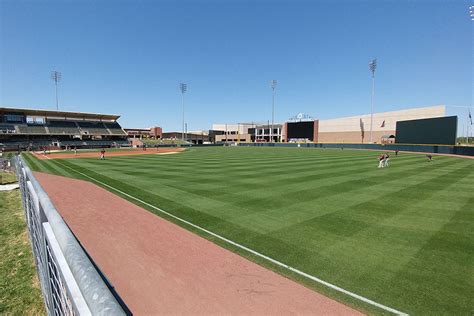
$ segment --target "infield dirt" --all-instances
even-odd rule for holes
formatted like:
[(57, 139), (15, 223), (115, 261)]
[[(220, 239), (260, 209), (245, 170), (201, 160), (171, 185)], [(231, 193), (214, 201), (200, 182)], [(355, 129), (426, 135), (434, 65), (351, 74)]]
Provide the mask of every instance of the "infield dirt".
[[(163, 154), (176, 153), (181, 152), (185, 150), (184, 148), (167, 147), (165, 148), (150, 148), (146, 150), (140, 149), (130, 149), (107, 151), (106, 149), (105, 157), (129, 156), (134, 155), (159, 154)], [(78, 151), (77, 154), (67, 151), (69, 152), (54, 152), (46, 154), (46, 155), (42, 152), (33, 152), (33, 155), (37, 158), (42, 160), (45, 159), (59, 159), (82, 158), (100, 158), (100, 151), (92, 152), (82, 152)]]

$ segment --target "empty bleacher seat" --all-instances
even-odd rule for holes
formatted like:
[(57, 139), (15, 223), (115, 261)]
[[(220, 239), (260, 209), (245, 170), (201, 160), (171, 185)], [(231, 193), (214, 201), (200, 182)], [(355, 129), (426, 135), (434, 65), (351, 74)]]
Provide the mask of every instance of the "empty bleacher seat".
[(0, 124), (0, 133), (14, 133), (16, 132), (15, 129), (14, 125), (4, 124)]
[(75, 122), (71, 121), (59, 121), (49, 120), (47, 125), (50, 133), (51, 134), (62, 135), (60, 134), (67, 135), (79, 135), (80, 133), (78, 128)]
[(102, 135), (109, 135), (109, 133), (102, 122), (85, 122), (80, 121), (82, 122), (78, 122), (78, 124), (83, 134)]
[(47, 134), (47, 132), (44, 126), (42, 125), (33, 125), (27, 124), (29, 125), (18, 125), (18, 129), (21, 134)]
[(121, 127), (117, 122), (107, 122), (103, 124), (109, 129), (112, 134), (117, 135), (126, 135), (126, 134)]

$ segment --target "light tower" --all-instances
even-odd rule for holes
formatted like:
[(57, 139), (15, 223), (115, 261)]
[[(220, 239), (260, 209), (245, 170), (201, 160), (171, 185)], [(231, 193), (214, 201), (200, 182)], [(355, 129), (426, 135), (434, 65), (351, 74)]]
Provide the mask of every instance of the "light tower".
[[(474, 5), (471, 5), (469, 8), (469, 10), (471, 21), (474, 21)], [(471, 130), (471, 136), (472, 134), (472, 115), (470, 111), (470, 108), (469, 110), (469, 115)], [(469, 142), (469, 131), (468, 133), (468, 138), (467, 138)], [(472, 34), (471, 37), (472, 39)], [(471, 104), (472, 106), (472, 103)]]
[(59, 111), (58, 100), (58, 83), (61, 79), (61, 73), (57, 71), (52, 71), (51, 74), (51, 79), (55, 82), (56, 100), (56, 105), (57, 111)]
[(272, 89), (272, 122), (270, 134), (270, 138), (271, 142), (273, 142), (273, 138), (274, 122), (274, 105), (275, 95), (275, 91), (277, 84), (277, 80), (271, 80), (270, 84)]
[(369, 70), (371, 71), (372, 75), (372, 85), (371, 104), (371, 111), (370, 130), (370, 143), (373, 143), (373, 116), (374, 108), (375, 88), (375, 71), (377, 67), (377, 59), (373, 59), (369, 64)]
[(185, 115), (184, 108), (184, 95), (187, 90), (187, 84), (185, 83), (180, 83), (180, 88), (182, 95), (182, 140), (184, 143), (185, 124), (184, 119)]

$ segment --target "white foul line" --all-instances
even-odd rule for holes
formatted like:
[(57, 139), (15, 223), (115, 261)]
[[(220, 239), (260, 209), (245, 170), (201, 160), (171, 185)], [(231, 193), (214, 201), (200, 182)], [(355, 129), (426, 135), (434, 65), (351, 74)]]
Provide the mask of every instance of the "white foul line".
[(299, 270), (249, 248), (219, 235), (204, 228), (181, 218), (131, 195), (113, 187), (90, 176), (74, 169), (57, 161), (59, 164), (96, 182), (136, 201), (171, 217), (181, 222), (193, 227), (230, 244), (246, 251), (286, 269), (306, 278), (324, 285), (330, 288), (345, 294), (369, 304), (398, 315), (408, 316), (408, 314), (376, 302), (372, 300), (351, 292), (342, 288)]

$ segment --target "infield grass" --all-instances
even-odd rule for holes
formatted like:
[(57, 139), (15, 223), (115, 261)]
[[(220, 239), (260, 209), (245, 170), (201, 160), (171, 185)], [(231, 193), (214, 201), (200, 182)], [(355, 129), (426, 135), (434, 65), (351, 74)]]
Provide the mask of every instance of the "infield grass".
[[(398, 157), (392, 156), (389, 168), (378, 169), (377, 152), (304, 148), (257, 148), (227, 147), (222, 148), (194, 148), (177, 155), (150, 155), (109, 158), (103, 161), (96, 159), (39, 160), (29, 155), (24, 156), (34, 170), (79, 178), (83, 177), (67, 167), (74, 169), (200, 226), (314, 276), (380, 303), (410, 314), (470, 315), (474, 313), (474, 159), (435, 156), (431, 163), (423, 155), (402, 153)], [(207, 236), (203, 236), (343, 302), (369, 313), (383, 313), (383, 311), (298, 276)]]

